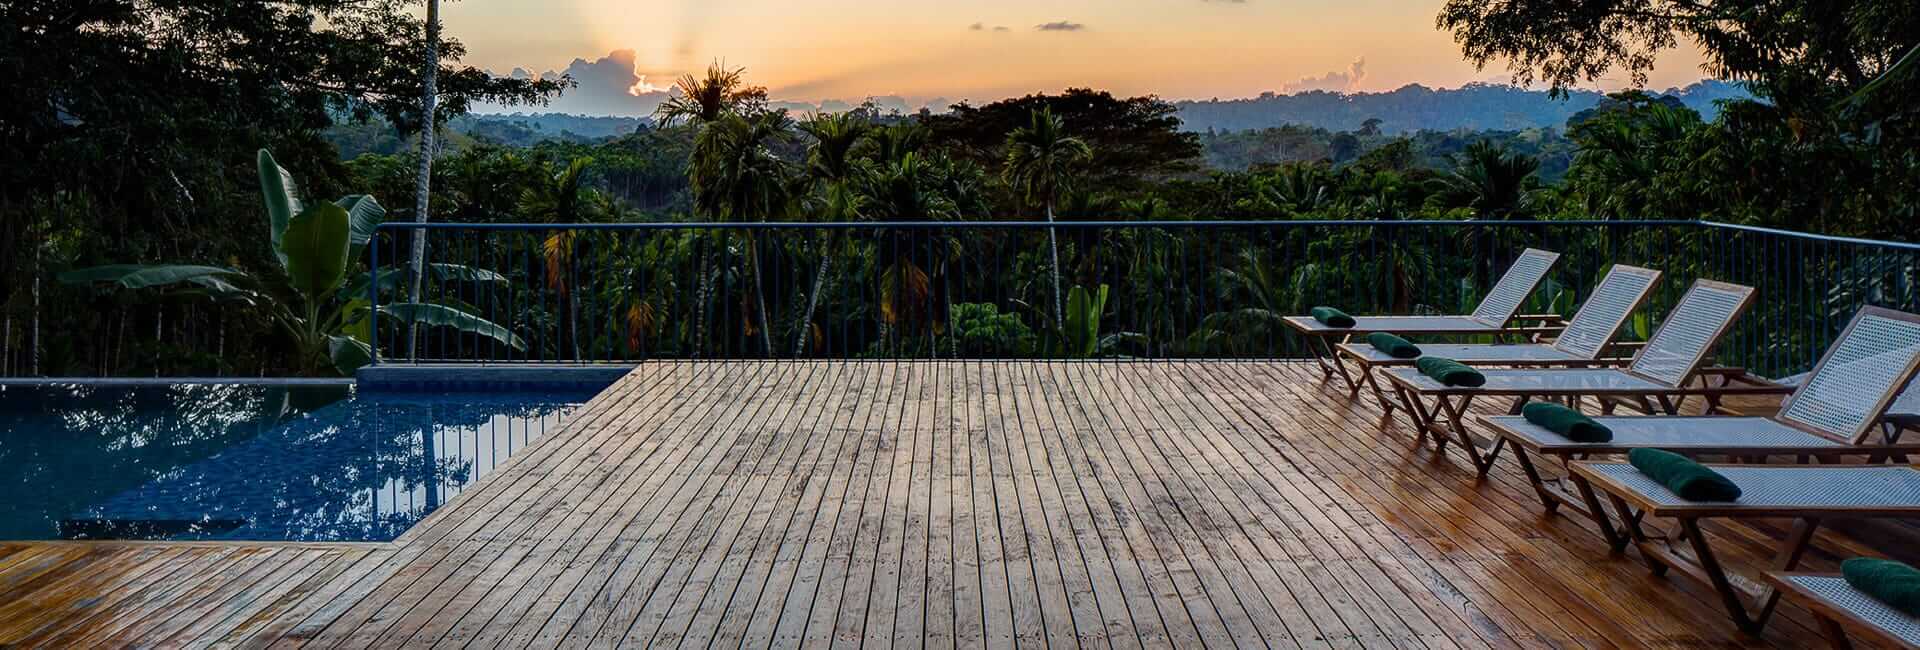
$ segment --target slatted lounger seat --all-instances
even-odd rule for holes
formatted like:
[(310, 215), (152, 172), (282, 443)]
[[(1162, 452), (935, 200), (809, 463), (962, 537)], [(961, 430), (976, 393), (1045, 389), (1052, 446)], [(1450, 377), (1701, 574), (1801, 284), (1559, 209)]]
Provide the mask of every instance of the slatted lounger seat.
[(1899, 611), (1854, 588), (1841, 575), (1780, 572), (1771, 572), (1766, 575), (1768, 583), (1789, 597), (1798, 601), (1812, 611), (1834, 648), (1850, 648), (1849, 631), (1888, 647), (1920, 649), (1920, 619)]
[(1484, 369), (1485, 385), (1478, 387), (1448, 386), (1411, 368), (1382, 369), (1381, 374), (1392, 386), (1422, 443), (1431, 437), (1442, 452), (1449, 442), (1458, 441), (1483, 475), (1494, 459), (1483, 455), (1466, 426), (1465, 415), (1474, 398), (1482, 397), (1513, 397), (1509, 414), (1518, 415), (1526, 402), (1533, 398), (1571, 400), (1592, 397), (1638, 404), (1645, 410), (1677, 414), (1688, 397), (1699, 396), (1706, 400), (1710, 412), (1718, 409), (1721, 398), (1734, 395), (1786, 393), (1792, 389), (1733, 369), (1702, 369), (1709, 352), (1752, 300), (1753, 288), (1699, 279), (1688, 291), (1667, 319), (1625, 369), (1603, 368)]
[[(1437, 356), (1476, 366), (1573, 367), (1619, 364), (1619, 360), (1601, 357), (1632, 313), (1645, 301), (1661, 275), (1660, 271), (1615, 264), (1552, 343), (1420, 344), (1423, 356)], [(1383, 410), (1391, 411), (1395, 405), (1385, 396), (1374, 375), (1374, 368), (1412, 366), (1416, 359), (1397, 358), (1365, 342), (1347, 341), (1336, 346), (1336, 354), (1357, 368), (1360, 384), (1372, 389)], [(1357, 397), (1361, 386), (1354, 386), (1349, 398)]]
[[(1713, 466), (1742, 490), (1739, 500), (1728, 502), (1686, 500), (1625, 462), (1575, 462), (1570, 470), (1608, 499), (1626, 536), (1657, 575), (1676, 569), (1683, 575), (1709, 585), (1718, 593), (1730, 617), (1741, 630), (1757, 634), (1773, 612), (1781, 592), (1770, 588), (1756, 594), (1733, 584), (1712, 550), (1712, 539), (1703, 533), (1699, 521), (1714, 518), (1775, 518), (1795, 520), (1791, 530), (1777, 548), (1770, 571), (1791, 571), (1795, 569), (1821, 523), (1830, 518), (1920, 518), (1920, 469), (1907, 466)], [(1643, 526), (1648, 517), (1673, 518), (1681, 529), (1678, 538), (1655, 537)], [(1691, 547), (1691, 558), (1675, 546), (1684, 543)]]
[(1890, 406), (1920, 371), (1920, 316), (1871, 306), (1859, 312), (1777, 414), (1768, 417), (1674, 416), (1601, 416), (1593, 419), (1613, 432), (1613, 440), (1598, 443), (1574, 441), (1518, 416), (1484, 416), (1481, 421), (1497, 438), (1480, 471), (1483, 477), (1504, 446), (1511, 448), (1549, 513), (1564, 505), (1592, 516), (1600, 516), (1585, 489), (1577, 499), (1543, 479), (1532, 457), (1539, 454), (1567, 460), (1609, 454), (1622, 454), (1637, 448), (1656, 448), (1692, 456), (1707, 454), (1762, 460), (1769, 456), (1828, 459), (1851, 455), (1867, 455), (1872, 462), (1905, 461), (1906, 455), (1920, 453), (1920, 445), (1899, 444), (1900, 430), (1879, 427)]
[[(1333, 344), (1375, 332), (1438, 335), (1491, 335), (1515, 333), (1509, 327), (1522, 303), (1532, 294), (1560, 257), (1558, 253), (1528, 248), (1520, 255), (1470, 315), (1396, 316), (1357, 316), (1355, 326), (1348, 328), (1331, 327), (1309, 316), (1293, 316), (1282, 319), (1286, 325), (1304, 337), (1308, 350), (1327, 378), (1339, 373), (1351, 392), (1358, 391), (1359, 384), (1344, 366), (1333, 348)], [(1545, 330), (1537, 329), (1525, 334), (1537, 334)], [(1530, 315), (1522, 320), (1540, 320)]]

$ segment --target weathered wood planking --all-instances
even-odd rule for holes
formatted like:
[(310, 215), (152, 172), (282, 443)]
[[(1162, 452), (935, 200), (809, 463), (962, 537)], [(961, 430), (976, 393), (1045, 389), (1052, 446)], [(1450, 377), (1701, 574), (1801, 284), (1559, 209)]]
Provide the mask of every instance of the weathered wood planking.
[[(1435, 456), (1370, 402), (1346, 400), (1308, 364), (1277, 362), (740, 362), (646, 363), (596, 398), (570, 420), (391, 544), (0, 543), (0, 646), (489, 647), (1327, 647), (1804, 646), (1818, 643), (1812, 618), (1793, 608), (1760, 639), (1739, 636), (1703, 589), (1651, 577), (1634, 557), (1612, 556), (1582, 518), (1544, 516), (1517, 467), (1503, 463), (1482, 483), (1467, 464)], [(1913, 547), (1911, 528), (1880, 527), (1872, 542), (1823, 532), (1809, 570), (1830, 570), (1839, 558)], [(1731, 564), (1761, 564), (1782, 529), (1737, 525), (1715, 527)]]

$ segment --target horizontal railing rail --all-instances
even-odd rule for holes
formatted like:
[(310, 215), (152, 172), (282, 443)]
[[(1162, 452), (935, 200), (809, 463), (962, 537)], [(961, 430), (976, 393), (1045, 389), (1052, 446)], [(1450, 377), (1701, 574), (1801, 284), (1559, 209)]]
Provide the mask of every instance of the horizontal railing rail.
[[(826, 222), (539, 224), (387, 223), (379, 227), (372, 246), (376, 271), (405, 277), (370, 285), (376, 363), (614, 363), (663, 358), (922, 358), (1026, 357), (1121, 358), (1292, 358), (1307, 351), (1277, 320), (1323, 303), (1360, 313), (1466, 313), (1526, 246), (1559, 250), (1563, 261), (1521, 312), (1570, 314), (1609, 265), (1619, 263), (1662, 269), (1667, 275), (1647, 307), (1627, 324), (1623, 337), (1644, 340), (1692, 279), (1709, 278), (1757, 286), (1761, 300), (1720, 350), (1719, 361), (1776, 377), (1806, 370), (1855, 309), (1868, 304), (1915, 310), (1913, 275), (1920, 246), (1694, 221), (1203, 221)], [(418, 301), (453, 306), (514, 336), (509, 341), (460, 328), (406, 324), (379, 308)], [(430, 266), (416, 286), (406, 254), (414, 237), (425, 237)], [(1056, 306), (1053, 258), (1057, 249), (1060, 288)]]

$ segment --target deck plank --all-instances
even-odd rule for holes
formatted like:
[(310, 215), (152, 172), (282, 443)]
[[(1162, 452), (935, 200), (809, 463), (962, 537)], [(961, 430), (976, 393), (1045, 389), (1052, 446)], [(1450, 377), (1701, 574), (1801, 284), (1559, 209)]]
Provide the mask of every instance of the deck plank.
[[(1654, 646), (1803, 647), (1819, 643), (1813, 620), (1789, 606), (1760, 638), (1735, 633), (1706, 589), (1649, 576), (1634, 556), (1611, 556), (1584, 519), (1545, 516), (1517, 468), (1505, 461), (1483, 482), (1464, 461), (1415, 446), (1406, 425), (1367, 400), (1348, 401), (1309, 364), (1285, 362), (719, 361), (645, 363), (391, 544), (0, 542), (0, 646), (337, 647), (1079, 647), (1478, 648)], [(1828, 571), (1839, 557), (1915, 548), (1912, 527), (1883, 527), (1866, 537), (1823, 531), (1808, 568)], [(1728, 563), (1750, 570), (1785, 531), (1763, 523), (1716, 525)]]

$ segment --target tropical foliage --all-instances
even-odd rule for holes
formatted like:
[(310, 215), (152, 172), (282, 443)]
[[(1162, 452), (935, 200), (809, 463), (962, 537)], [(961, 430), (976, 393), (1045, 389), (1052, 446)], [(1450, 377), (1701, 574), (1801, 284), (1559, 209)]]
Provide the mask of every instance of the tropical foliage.
[[(1699, 87), (1675, 97), (1626, 90), (1565, 114), (1564, 127), (1540, 128), (1540, 116), (1443, 131), (1417, 129), (1421, 89), (1394, 92), (1404, 111), (1361, 113), (1378, 101), (1327, 95), (1184, 104), (1081, 88), (908, 115), (869, 105), (834, 115), (789, 115), (740, 69), (717, 65), (682, 80), (654, 118), (632, 123), (542, 118), (580, 133), (532, 138), (541, 121), (490, 120), (484, 129), (462, 114), (476, 102), (539, 103), (567, 83), (497, 79), (453, 64), (462, 50), (445, 40), (435, 122), (461, 123), (432, 163), (428, 221), (466, 223), (727, 222), (733, 229), (658, 229), (614, 234), (557, 227), (436, 239), (426, 279), (365, 276), (374, 263), (388, 270), (416, 238), (386, 233), (377, 260), (353, 245), (379, 205), (412, 206), (420, 153), (392, 144), (431, 121), (416, 111), (418, 30), (404, 3), (278, 3), (260, 23), (179, 21), (183, 39), (148, 39), (132, 16), (192, 11), (200, 0), (161, 7), (129, 3), (99, 15), (58, 13), (45, 3), (8, 4), (0, 53), (22, 63), (0, 136), (9, 164), (0, 183), (0, 374), (261, 374), (349, 368), (367, 343), (404, 355), (424, 330), (471, 356), (539, 359), (922, 354), (1099, 356), (1261, 354), (1285, 349), (1279, 317), (1328, 301), (1410, 313), (1468, 308), (1517, 246), (1586, 247), (1541, 307), (1563, 304), (1609, 260), (1654, 253), (1701, 261), (1663, 265), (1676, 278), (1707, 274), (1707, 240), (1650, 230), (1550, 228), (1559, 220), (1701, 219), (1868, 237), (1908, 239), (1920, 201), (1920, 135), (1916, 135), (1916, 14), (1899, 2), (1684, 3), (1450, 0), (1437, 19), (1475, 63), (1511, 62), (1515, 76), (1565, 91), (1613, 71), (1643, 72), (1657, 51), (1685, 40), (1703, 47), (1713, 68), (1754, 95)], [(1894, 262), (1804, 263), (1767, 269), (1782, 278), (1837, 277), (1827, 294), (1808, 288), (1797, 299), (1826, 313), (1865, 294), (1907, 295), (1917, 283)], [(311, 195), (365, 194), (336, 204), (300, 201), (290, 188), (266, 192), (291, 199), (259, 229), (253, 151), (269, 145), (302, 174)], [(1288, 229), (1089, 228), (1082, 221), (1286, 220)], [(1250, 112), (1306, 104), (1341, 120), (1255, 128)], [(930, 227), (927, 222), (1049, 221), (1036, 227), (964, 230)], [(227, 44), (313, 42), (307, 58)], [(1408, 220), (1499, 221), (1504, 227), (1406, 228)], [(760, 222), (843, 222), (843, 228), (774, 232)], [(381, 296), (383, 332), (366, 331), (368, 287)], [(192, 267), (104, 266), (108, 261), (198, 259)], [(1220, 131), (1182, 123), (1181, 115), (1202, 115)], [(101, 286), (170, 288), (164, 292), (100, 291)], [(41, 282), (61, 271), (80, 286)], [(1476, 85), (1473, 97), (1507, 92)]]
[[(525, 347), (519, 338), (503, 327), (453, 306), (417, 302), (373, 303), (366, 299), (392, 284), (393, 273), (377, 278), (367, 271), (349, 283), (350, 266), (360, 258), (386, 212), (375, 200), (365, 195), (350, 195), (332, 202), (304, 203), (292, 175), (279, 165), (265, 149), (258, 153), (258, 168), (273, 256), (279, 263), (277, 274), (255, 274), (232, 268), (191, 265), (109, 265), (65, 272), (59, 278), (70, 284), (103, 284), (122, 289), (166, 288), (184, 296), (209, 300), (226, 308), (258, 313), (276, 330), (286, 335), (301, 373), (318, 374), (324, 367), (347, 375), (370, 361), (374, 310), (397, 324), (451, 327), (467, 333), (488, 337), (515, 348)], [(466, 282), (493, 282), (505, 280), (500, 275), (459, 266), (436, 263), (433, 271), (443, 280)]]

